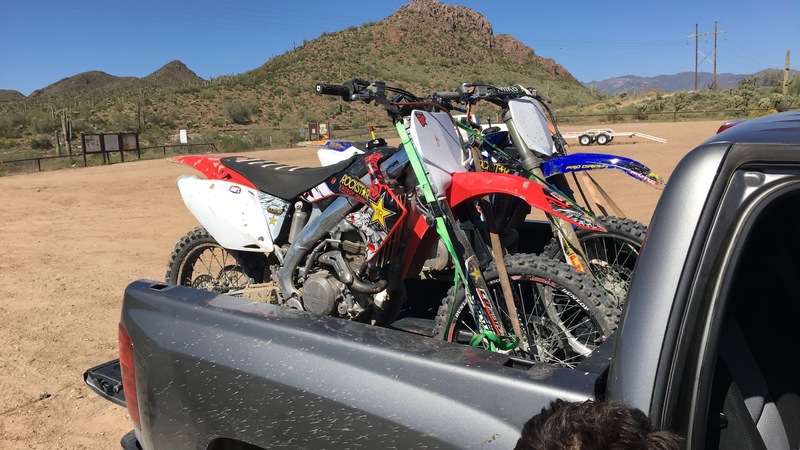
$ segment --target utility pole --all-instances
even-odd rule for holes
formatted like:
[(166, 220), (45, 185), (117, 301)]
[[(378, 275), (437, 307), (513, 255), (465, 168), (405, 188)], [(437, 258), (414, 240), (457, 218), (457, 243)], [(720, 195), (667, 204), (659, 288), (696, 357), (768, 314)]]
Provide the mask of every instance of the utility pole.
[(715, 21), (714, 36), (714, 55), (713, 64), (714, 68), (713, 89), (716, 90), (717, 88), (717, 33), (718, 35), (717, 26), (717, 21)]
[(695, 71), (694, 86), (694, 90), (697, 91), (698, 87), (698, 69), (699, 63), (698, 59), (699, 51), (699, 44), (698, 40), (699, 34), (699, 27), (696, 22), (695, 42), (696, 40), (695, 63)]
[(694, 90), (698, 90), (698, 74), (699, 64), (707, 60), (708, 56), (704, 55), (703, 61), (699, 61), (698, 55), (702, 53), (699, 50), (699, 37), (704, 36), (713, 35), (714, 37), (713, 64), (714, 70), (712, 90), (717, 88), (717, 67), (716, 63), (717, 55), (717, 35), (726, 33), (726, 31), (718, 31), (716, 20), (715, 22), (714, 32), (703, 33), (699, 33), (699, 27), (696, 22), (696, 31), (694, 35), (688, 35), (687, 38), (694, 37), (696, 42), (695, 63), (695, 81)]

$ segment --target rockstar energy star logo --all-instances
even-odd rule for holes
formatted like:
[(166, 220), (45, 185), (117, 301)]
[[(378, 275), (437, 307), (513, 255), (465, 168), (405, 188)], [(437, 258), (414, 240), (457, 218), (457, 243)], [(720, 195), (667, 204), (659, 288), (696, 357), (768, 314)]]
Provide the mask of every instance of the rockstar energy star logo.
[(376, 202), (372, 202), (370, 206), (372, 207), (373, 212), (372, 216), (370, 220), (370, 225), (377, 223), (381, 226), (383, 230), (388, 231), (386, 221), (387, 218), (395, 214), (395, 212), (385, 208), (384, 204), (385, 198), (385, 193), (380, 196), (380, 197)]

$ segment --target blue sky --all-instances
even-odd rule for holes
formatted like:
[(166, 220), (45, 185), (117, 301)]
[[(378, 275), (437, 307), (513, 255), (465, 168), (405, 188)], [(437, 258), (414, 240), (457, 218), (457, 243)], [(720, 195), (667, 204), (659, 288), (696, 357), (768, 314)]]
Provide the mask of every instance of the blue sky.
[[(177, 58), (203, 78), (242, 73), (260, 66), (271, 58), (320, 35), (388, 17), (409, 0), (360, 0), (275, 2), (264, 0), (0, 0), (0, 89), (15, 89), (25, 94), (84, 71), (99, 70), (118, 76), (145, 76)], [(712, 32), (717, 20), (719, 32), (717, 62), (717, 73), (751, 73), (770, 67), (783, 67), (786, 50), (792, 50), (793, 68), (800, 67), (800, 0), (678, 0), (653, 2), (639, 0), (579, 1), (443, 0), (447, 4), (464, 5), (481, 13), (492, 23), (495, 34), (511, 34), (541, 56), (554, 59), (584, 83), (624, 75), (652, 76), (694, 70), (695, 50), (694, 32), (698, 23), (700, 33)], [(713, 35), (700, 38), (700, 50), (710, 58), (699, 66), (701, 71), (712, 72)]]

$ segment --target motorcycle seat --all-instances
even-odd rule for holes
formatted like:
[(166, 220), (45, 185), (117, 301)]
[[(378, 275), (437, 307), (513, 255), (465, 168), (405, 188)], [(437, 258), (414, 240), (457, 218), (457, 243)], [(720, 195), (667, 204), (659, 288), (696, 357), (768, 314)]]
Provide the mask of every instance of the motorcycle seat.
[(235, 156), (221, 158), (220, 163), (240, 174), (251, 182), (260, 190), (283, 199), (291, 200), (340, 172), (352, 164), (358, 155), (330, 166), (318, 167), (300, 167), (261, 159)]

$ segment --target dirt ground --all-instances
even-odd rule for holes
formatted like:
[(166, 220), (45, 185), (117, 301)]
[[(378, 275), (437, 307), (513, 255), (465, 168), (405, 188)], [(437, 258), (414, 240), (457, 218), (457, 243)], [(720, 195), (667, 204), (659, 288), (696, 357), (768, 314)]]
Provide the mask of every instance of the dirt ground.
[[(98, 398), (83, 385), (82, 374), (87, 368), (117, 357), (117, 326), (122, 292), (127, 283), (140, 278), (163, 279), (169, 254), (180, 237), (197, 224), (183, 204), (174, 184), (179, 175), (196, 173), (190, 168), (157, 160), (13, 176), (0, 178), (0, 275), (0, 441), (0, 449), (81, 449), (118, 448), (119, 438), (132, 427), (124, 409)], [(668, 139), (666, 145), (638, 138), (618, 137), (608, 146), (580, 147), (571, 139), (572, 152), (585, 151), (616, 154), (637, 159), (667, 179), (682, 155), (715, 133), (720, 121), (676, 123), (614, 124), (615, 131), (637, 131)], [(614, 170), (595, 176), (629, 217), (648, 224), (660, 192)], [(299, 165), (317, 165), (313, 149), (259, 151), (251, 155)], [(562, 131), (577, 131), (598, 126), (565, 126)]]

